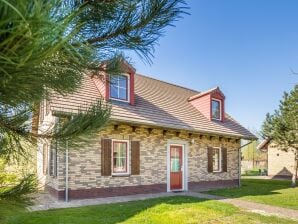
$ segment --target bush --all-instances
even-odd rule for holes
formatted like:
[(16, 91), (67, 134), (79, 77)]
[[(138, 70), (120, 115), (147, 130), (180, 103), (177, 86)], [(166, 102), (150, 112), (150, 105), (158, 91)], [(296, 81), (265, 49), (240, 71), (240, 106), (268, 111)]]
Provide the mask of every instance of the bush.
[(36, 192), (38, 186), (36, 176), (33, 174), (28, 174), (28, 175), (22, 178), (17, 184), (13, 185), (12, 184), (10, 185), (2, 186), (0, 189), (0, 198), (9, 198), (20, 199), (29, 194), (32, 193)]
[(38, 186), (37, 181), (35, 174), (25, 174), (21, 175), (16, 173), (8, 172), (7, 173), (5, 161), (1, 160), (0, 161), (0, 199), (10, 198), (11, 199), (16, 199), (18, 200), (24, 198), (23, 196), (25, 196), (36, 191)]

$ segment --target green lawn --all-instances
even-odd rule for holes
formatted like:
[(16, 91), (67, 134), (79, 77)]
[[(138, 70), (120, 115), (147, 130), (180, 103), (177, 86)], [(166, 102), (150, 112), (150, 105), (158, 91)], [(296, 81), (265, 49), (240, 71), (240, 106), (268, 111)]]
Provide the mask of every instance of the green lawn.
[(249, 179), (242, 179), (242, 184), (241, 188), (237, 188), (223, 189), (208, 191), (209, 195), (210, 194), (234, 198), (238, 198), (250, 201), (271, 205), (288, 208), (294, 209), (298, 210), (298, 187), (294, 188), (290, 187), (290, 181), (282, 180), (271, 180)]
[(25, 211), (25, 205), (23, 202), (19, 202), (11, 200), (10, 201), (6, 200), (1, 200), (0, 198), (0, 223), (2, 224), (4, 219), (7, 217), (10, 217), (15, 215), (16, 214), (24, 213)]
[[(124, 203), (82, 207), (78, 208), (60, 209), (36, 212), (31, 213), (18, 210), (14, 212), (10, 211), (0, 221), (1, 224), (38, 224), (60, 223), (67, 224), (97, 224), (102, 223), (106, 224), (123, 223), (140, 223), (144, 224), (153, 223), (178, 224), (189, 223), (207, 223), (211, 224), (224, 223), (243, 223), (247, 224), (252, 223), (275, 223), (284, 224), (298, 223), (293, 221), (274, 217), (263, 216), (242, 211), (232, 205), (226, 204), (216, 201), (199, 199), (191, 197), (179, 196), (169, 197)], [(0, 204), (0, 211), (4, 205), (6, 204)]]
[(251, 170), (246, 170), (244, 174), (241, 175), (243, 176), (259, 176), (259, 169), (253, 169)]

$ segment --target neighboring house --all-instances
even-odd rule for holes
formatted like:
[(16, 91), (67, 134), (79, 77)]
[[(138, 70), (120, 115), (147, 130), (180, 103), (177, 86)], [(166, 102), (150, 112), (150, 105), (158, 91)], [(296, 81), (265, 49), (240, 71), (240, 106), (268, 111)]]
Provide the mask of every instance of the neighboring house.
[(287, 152), (282, 150), (278, 148), (278, 146), (268, 139), (265, 139), (259, 144), (257, 148), (267, 153), (268, 175), (270, 177), (275, 178), (273, 177), (280, 178), (292, 178), (294, 171), (294, 161), (295, 157), (294, 153), (291, 149)]
[(101, 97), (112, 104), (112, 114), (109, 124), (98, 133), (97, 137), (90, 139), (90, 143), (79, 149), (61, 151), (58, 144), (40, 140), (38, 144), (38, 174), (50, 193), (60, 199), (67, 197), (71, 199), (101, 197), (145, 193), (181, 191), (213, 187), (238, 186), (240, 174), (240, 139), (255, 139), (256, 137), (229, 116), (225, 111), (225, 96), (218, 87), (205, 92), (200, 92), (144, 76), (136, 73), (134, 68), (126, 63), (124, 73), (112, 77), (113, 82), (105, 82), (110, 76), (102, 73), (102, 78), (91, 77), (86, 75), (81, 87), (76, 93), (66, 96), (53, 95), (50, 101), (42, 102), (39, 120), (39, 134), (59, 120), (60, 115), (75, 113), (79, 107), (87, 107)]

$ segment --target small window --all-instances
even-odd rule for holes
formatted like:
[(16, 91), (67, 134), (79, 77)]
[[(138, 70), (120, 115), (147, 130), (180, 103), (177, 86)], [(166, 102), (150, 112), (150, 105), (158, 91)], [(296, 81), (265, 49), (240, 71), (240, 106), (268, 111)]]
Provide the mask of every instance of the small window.
[(42, 151), (43, 155), (43, 174), (46, 175), (48, 174), (48, 146), (45, 144), (44, 143), (42, 147), (43, 153)]
[(213, 148), (213, 172), (220, 172), (221, 170), (221, 150), (218, 148)]
[(40, 106), (39, 121), (40, 123), (43, 122), (44, 118), (44, 101), (41, 101)]
[(112, 160), (112, 170), (113, 174), (128, 174), (128, 142), (126, 141), (113, 141)]
[(48, 115), (50, 111), (50, 104), (49, 100), (45, 100), (45, 107), (46, 115)]
[(221, 120), (221, 101), (219, 100), (212, 99), (212, 107), (211, 105), (212, 110), (211, 115), (212, 113), (212, 119), (219, 120)]
[(113, 99), (124, 101), (128, 101), (128, 76), (126, 75), (113, 75), (111, 76), (110, 85), (110, 98)]
[(57, 140), (56, 140), (52, 142), (50, 149), (50, 153), (49, 157), (50, 155), (49, 164), (49, 172), (50, 176), (56, 177), (57, 175)]

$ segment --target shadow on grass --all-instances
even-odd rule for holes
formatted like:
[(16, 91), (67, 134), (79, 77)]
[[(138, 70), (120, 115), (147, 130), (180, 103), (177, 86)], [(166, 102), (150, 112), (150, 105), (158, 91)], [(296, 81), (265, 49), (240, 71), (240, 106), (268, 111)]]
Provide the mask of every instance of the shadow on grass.
[(180, 205), (182, 206), (189, 203), (195, 203), (209, 201), (206, 199), (200, 199), (191, 197), (183, 196), (175, 196), (169, 197), (160, 198), (129, 202), (104, 205), (89, 206), (74, 208), (58, 209), (54, 209), (45, 211), (29, 212), (17, 214), (13, 216), (8, 217), (4, 223), (7, 224), (15, 224), (19, 223), (26, 224), (28, 223), (33, 224), (41, 223), (45, 224), (52, 223), (71, 223), (75, 224), (78, 223), (83, 224), (102, 223), (113, 224), (123, 222), (147, 210), (153, 209), (153, 213), (157, 212), (158, 214), (164, 207), (165, 211), (170, 206)]

